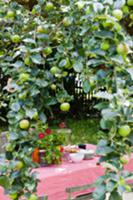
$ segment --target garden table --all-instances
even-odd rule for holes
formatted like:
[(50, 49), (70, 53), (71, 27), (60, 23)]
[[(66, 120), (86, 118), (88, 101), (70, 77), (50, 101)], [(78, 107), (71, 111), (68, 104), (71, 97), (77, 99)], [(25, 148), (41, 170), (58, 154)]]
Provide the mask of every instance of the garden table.
[[(38, 172), (38, 176), (40, 180), (37, 190), (39, 196), (43, 196), (44, 194), (48, 195), (48, 200), (66, 200), (67, 196), (66, 191), (65, 193), (66, 188), (81, 185), (90, 184), (94, 182), (98, 177), (104, 174), (105, 169), (103, 168), (99, 165), (97, 165), (99, 158), (100, 157), (94, 157), (93, 159), (87, 160), (83, 160), (82, 162), (78, 163), (74, 163), (64, 162), (60, 165), (53, 165), (45, 167), (34, 169), (35, 172)], [(132, 156), (130, 161), (127, 166), (125, 166), (126, 169), (133, 172), (133, 156)], [(2, 187), (0, 190), (0, 200), (10, 200), (3, 195)], [(96, 146), (92, 145), (87, 145), (88, 148), (92, 149), (96, 149)], [(78, 194), (82, 194), (82, 192), (78, 192)]]

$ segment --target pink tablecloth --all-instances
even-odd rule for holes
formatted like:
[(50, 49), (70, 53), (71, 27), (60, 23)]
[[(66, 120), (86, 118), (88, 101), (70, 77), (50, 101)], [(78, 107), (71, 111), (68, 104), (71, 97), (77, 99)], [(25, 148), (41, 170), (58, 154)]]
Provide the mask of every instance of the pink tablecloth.
[[(45, 194), (49, 196), (48, 200), (66, 200), (67, 195), (65, 191), (66, 188), (68, 187), (82, 185), (92, 183), (100, 176), (104, 174), (104, 170), (101, 166), (97, 165), (97, 163), (99, 159), (98, 157), (94, 157), (93, 159), (89, 160), (85, 160), (80, 163), (62, 163), (61, 165), (55, 166), (55, 165), (47, 167), (39, 168), (38, 168), (34, 170), (40, 174), (38, 174), (40, 181), (38, 185), (38, 192), (39, 196), (43, 196), (43, 194)], [(126, 167), (127, 170), (132, 171), (133, 171), (133, 157)], [(0, 200), (9, 200), (8, 198), (4, 196), (2, 188), (0, 190)], [(93, 145), (89, 145), (88, 148), (94, 149), (97, 148)]]

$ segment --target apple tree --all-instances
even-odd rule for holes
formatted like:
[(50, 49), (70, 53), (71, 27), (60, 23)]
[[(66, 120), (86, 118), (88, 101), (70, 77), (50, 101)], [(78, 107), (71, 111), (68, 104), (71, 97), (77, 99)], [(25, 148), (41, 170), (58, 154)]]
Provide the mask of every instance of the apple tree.
[(36, 165), (32, 162), (31, 155), (36, 145), (36, 133), (46, 129), (47, 127), (47, 116), (52, 115), (52, 106), (57, 104), (63, 112), (70, 109), (70, 104), (68, 103), (72, 98), (65, 89), (63, 79), (71, 72), (78, 73), (85, 93), (93, 92), (94, 97), (104, 99), (94, 107), (101, 110), (102, 117), (100, 124), (104, 134), (104, 138), (98, 144), (97, 152), (101, 157), (100, 161), (106, 169), (105, 175), (99, 178), (96, 183), (96, 189), (93, 196), (95, 200), (104, 200), (107, 193), (110, 193), (110, 200), (115, 199), (122, 199), (122, 193), (131, 189), (126, 183), (126, 179), (132, 178), (131, 174), (124, 170), (124, 164), (127, 162), (131, 152), (133, 134), (132, 130), (133, 116), (132, 84), (133, 80), (132, 51), (132, 39), (124, 27), (124, 19), (129, 16), (129, 12), (132, 8), (132, 0), (128, 1), (98, 0), (93, 1), (85, 0), (84, 1), (70, 0), (49, 1), (45, 0), (31, 1), (8, 1), (0, 0), (0, 22), (1, 26), (0, 35), (0, 65), (3, 72), (8, 78), (7, 82), (7, 86), (3, 88), (9, 100), (9, 110), (8, 115), (9, 133), (8, 138), (9, 142), (6, 147), (6, 159), (1, 168), (1, 185), (5, 187), (7, 193), (11, 198), (16, 200), (22, 197), (30, 200), (33, 195), (36, 191), (38, 181), (32, 169)]

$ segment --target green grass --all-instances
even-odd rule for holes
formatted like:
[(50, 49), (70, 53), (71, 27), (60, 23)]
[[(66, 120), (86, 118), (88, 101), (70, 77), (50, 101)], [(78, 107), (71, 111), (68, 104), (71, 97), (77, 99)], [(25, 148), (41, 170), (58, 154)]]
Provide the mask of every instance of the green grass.
[(66, 122), (69, 128), (72, 130), (71, 143), (75, 144), (84, 143), (89, 143), (96, 144), (98, 141), (100, 136), (99, 127), (99, 119), (83, 119), (77, 120), (70, 119), (66, 120)]

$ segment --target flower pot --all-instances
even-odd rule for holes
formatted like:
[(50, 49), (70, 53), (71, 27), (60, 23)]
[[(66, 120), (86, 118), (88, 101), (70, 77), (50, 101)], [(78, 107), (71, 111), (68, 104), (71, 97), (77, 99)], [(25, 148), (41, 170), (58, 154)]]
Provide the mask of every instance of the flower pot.
[(35, 148), (32, 154), (32, 161), (36, 163), (40, 163), (39, 150), (39, 148)]

